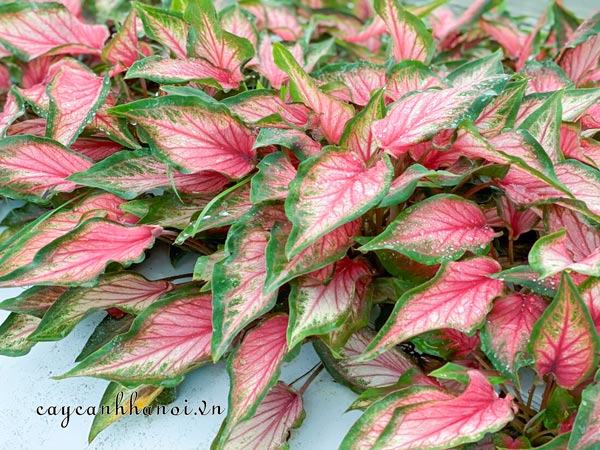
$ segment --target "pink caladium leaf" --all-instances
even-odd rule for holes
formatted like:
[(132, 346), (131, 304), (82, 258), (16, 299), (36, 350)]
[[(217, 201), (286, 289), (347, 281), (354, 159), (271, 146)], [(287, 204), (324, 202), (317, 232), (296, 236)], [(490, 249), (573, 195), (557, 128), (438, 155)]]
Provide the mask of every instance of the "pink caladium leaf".
[(217, 360), (224, 354), (232, 340), (250, 322), (268, 311), (274, 306), (278, 291), (264, 292), (264, 284), (266, 277), (266, 257), (265, 253), (271, 229), (278, 222), (285, 222), (285, 217), (280, 207), (268, 205), (253, 208), (241, 219), (230, 228), (225, 245), (226, 257), (214, 265), (212, 287), (214, 299), (212, 348), (213, 360)]
[(401, 253), (421, 263), (428, 264), (435, 264), (446, 261), (459, 259), (467, 250), (476, 254), (485, 252), (488, 245), (496, 235), (488, 225), (484, 214), (477, 205), (461, 197), (448, 194), (440, 194), (422, 201), (417, 204), (406, 209), (387, 227), (385, 231), (365, 244), (360, 250), (364, 252), (380, 249), (390, 249)]
[(600, 386), (597, 382), (586, 387), (582, 394), (582, 402), (574, 422), (568, 445), (568, 448), (575, 450), (593, 450), (600, 442)]
[(103, 309), (116, 308), (131, 314), (138, 314), (157, 300), (164, 294), (174, 288), (170, 282), (161, 280), (155, 281), (150, 281), (140, 275), (133, 272), (118, 272), (102, 276), (96, 286), (88, 288), (80, 287), (70, 289), (51, 305), (35, 332), (29, 338), (35, 341), (51, 341), (58, 340), (68, 335), (79, 321), (92, 312)]
[[(306, 127), (310, 125), (312, 112), (305, 106), (301, 104), (289, 104), (282, 101), (274, 91), (266, 90), (255, 90), (246, 92), (226, 99), (222, 102), (229, 107), (231, 112), (239, 116), (245, 121), (249, 123), (260, 124), (265, 123), (271, 126), (286, 127)], [(276, 124), (279, 120), (283, 121), (283, 124)]]
[(578, 285), (580, 294), (583, 300), (599, 334), (600, 334), (600, 278), (591, 277)]
[[(533, 136), (524, 129), (507, 131), (488, 139), (483, 138), (474, 127), (464, 124), (459, 130), (457, 138), (453, 145), (453, 150), (473, 158), (482, 158), (488, 161), (501, 164), (511, 164), (509, 171), (500, 182), (502, 186), (513, 192), (535, 200), (521, 201), (516, 199), (507, 194), (515, 203), (530, 203), (539, 200), (538, 196), (547, 195), (558, 197), (571, 197), (570, 193), (560, 182), (554, 171), (551, 160), (545, 151)], [(513, 178), (518, 178), (514, 184), (536, 184), (536, 189), (525, 190), (511, 185)], [(537, 196), (535, 190), (541, 191)]]
[(227, 421), (228, 428), (234, 426), (242, 420), (252, 417), (261, 402), (270, 389), (277, 381), (282, 363), (288, 351), (288, 346), (286, 340), (286, 330), (288, 323), (288, 317), (284, 314), (278, 314), (268, 318), (247, 333), (239, 347), (233, 352), (229, 360), (228, 367), (231, 383)]
[(159, 83), (169, 84), (174, 83), (182, 83), (191, 81), (195, 81), (212, 86), (219, 87), (225, 89), (232, 89), (237, 87), (237, 81), (232, 81), (230, 72), (212, 65), (207, 61), (201, 58), (175, 59), (165, 59), (158, 56), (150, 56), (134, 63), (127, 72), (125, 79), (144, 78)]
[(412, 405), (418, 405), (427, 402), (450, 400), (453, 396), (433, 386), (416, 386), (402, 389), (386, 396), (369, 407), (350, 429), (341, 444), (340, 449), (347, 450), (359, 450), (365, 448), (373, 448), (378, 439), (393, 417), (395, 411), (399, 408)]
[(285, 41), (296, 41), (302, 36), (302, 30), (298, 18), (294, 13), (293, 9), (284, 6), (252, 4), (248, 4), (243, 7), (252, 13), (256, 18), (257, 26), (261, 29), (266, 28)]
[(293, 225), (286, 247), (287, 258), (292, 258), (327, 233), (344, 224), (360, 216), (380, 202), (389, 188), (393, 174), (391, 163), (386, 155), (381, 154), (369, 165), (357, 154), (348, 150), (331, 147), (319, 155), (304, 162), (299, 166), (297, 178), (291, 183), (289, 195), (286, 201), (286, 213)]
[(406, 96), (391, 104), (386, 117), (374, 123), (373, 128), (376, 139), (380, 146), (396, 156), (406, 152), (409, 146), (431, 138), (441, 130), (455, 127), (461, 121), (469, 115), (474, 104), (482, 101), (503, 83), (504, 76), (500, 75), (493, 75), (471, 82), (465, 82), (454, 87), (438, 90), (433, 89), (415, 93)]
[(547, 305), (543, 298), (532, 294), (528, 295), (519, 293), (515, 293), (510, 295), (496, 299), (492, 310), (487, 317), (485, 327), (482, 333), (482, 348), (493, 363), (495, 368), (506, 375), (515, 377), (520, 368), (530, 363), (530, 359), (527, 353), (527, 348), (533, 327), (544, 311)]
[(251, 183), (251, 190), (250, 197), (253, 204), (257, 204), (262, 202), (276, 200), (283, 200), (287, 197), (289, 185), (296, 176), (297, 172), (289, 157), (284, 152), (278, 152), (265, 156), (257, 166), (259, 170), (253, 177)]
[(126, 265), (143, 260), (145, 249), (152, 246), (156, 237), (161, 233), (162, 228), (154, 226), (126, 226), (98, 218), (94, 218), (87, 221), (65, 235), (53, 241), (38, 252), (32, 262), (26, 266), (18, 269), (5, 276), (0, 277), (0, 287), (35, 285), (81, 285), (92, 284), (103, 271), (108, 263), (115, 262)]
[(130, 223), (136, 218), (123, 212), (119, 206), (125, 202), (112, 194), (100, 193), (88, 196), (74, 204), (68, 204), (60, 208), (50, 211), (23, 227), (20, 234), (2, 245), (2, 256), (0, 260), (0, 276), (4, 276), (20, 268), (25, 267), (33, 261), (37, 252), (48, 244), (72, 230), (83, 220), (93, 217), (105, 217), (110, 220), (126, 223)]
[(35, 82), (29, 83), (24, 83), (24, 88), (15, 88), (21, 98), (41, 117), (47, 117), (50, 101), (49, 97), (46, 91), (47, 86), (61, 70), (67, 71), (73, 70), (79, 73), (83, 70), (90, 72), (89, 69), (73, 58), (66, 58), (55, 60), (55, 58), (42, 57), (38, 59), (48, 61), (35, 69), (41, 72), (35, 76)]
[[(257, 54), (255, 58), (248, 63), (247, 67), (251, 68), (266, 78), (269, 82), (272, 88), (279, 89), (289, 78), (288, 74), (279, 68), (275, 63), (273, 55), (273, 49), (271, 39), (268, 34), (263, 34), (257, 49)], [(303, 51), (299, 44), (290, 48), (290, 52), (299, 64), (303, 64)]]
[(515, 59), (518, 57), (524, 45), (526, 36), (512, 24), (509, 20), (501, 21), (493, 21), (481, 20), (480, 23), (482, 30), (494, 40), (499, 43), (508, 57)]
[(112, 108), (110, 113), (135, 121), (148, 137), (153, 148), (165, 156), (184, 171), (193, 172), (212, 170), (233, 178), (239, 178), (248, 173), (254, 166), (255, 152), (253, 148), (254, 138), (250, 130), (237, 120), (222, 106), (207, 103), (195, 97), (166, 96), (156, 99), (145, 99)]
[(399, 99), (409, 92), (431, 88), (443, 88), (447, 87), (446, 83), (440, 79), (437, 75), (421, 62), (415, 61), (403, 61), (393, 67), (388, 75), (385, 92), (385, 96), (395, 101)]
[(252, 20), (252, 16), (244, 9), (241, 8), (237, 5), (232, 5), (225, 8), (220, 12), (220, 21), (223, 30), (242, 38), (247, 39), (256, 49), (258, 41), (256, 28)]
[(347, 123), (343, 133), (340, 139), (340, 146), (345, 148), (357, 155), (364, 161), (368, 163), (377, 152), (377, 142), (375, 141), (372, 129), (372, 123), (376, 120), (381, 119), (385, 114), (384, 97), (383, 90), (377, 90), (369, 101), (366, 107)]
[(600, 171), (578, 161), (574, 160), (567, 160), (555, 166), (556, 175), (558, 179), (569, 191), (577, 200), (583, 202), (589, 211), (595, 215), (600, 217)]
[(110, 71), (110, 75), (113, 76), (126, 70), (137, 60), (139, 55), (138, 48), (137, 23), (138, 19), (135, 9), (132, 9), (126, 18), (118, 32), (114, 35), (110, 42), (105, 46), (102, 52), (102, 59), (113, 65)]
[(368, 282), (373, 273), (367, 261), (359, 258), (352, 260), (345, 258), (335, 263), (334, 271), (328, 279), (324, 281), (308, 274), (293, 283), (289, 298), (290, 308), (290, 318), (287, 335), (290, 348), (294, 347), (306, 337), (314, 335), (320, 335), (335, 330), (347, 317), (351, 310), (351, 306), (355, 296), (362, 294), (356, 287), (359, 282)]
[(125, 386), (145, 384), (173, 387), (181, 382), (186, 372), (205, 363), (210, 360), (211, 314), (211, 295), (199, 293), (198, 286), (191, 285), (173, 291), (147, 308), (137, 316), (128, 332), (115, 338), (95, 352), (88, 356), (75, 367), (59, 377), (90, 376), (116, 381)]
[(428, 402), (406, 406), (395, 411), (393, 417), (377, 441), (376, 446), (383, 449), (401, 448), (406, 449), (439, 448), (450, 448), (466, 443), (479, 441), (486, 433), (497, 431), (513, 419), (515, 406), (511, 397), (499, 398), (493, 387), (479, 371), (468, 370), (469, 384), (462, 394), (455, 398)]
[(503, 292), (503, 283), (490, 277), (501, 270), (500, 265), (494, 260), (484, 256), (458, 262), (444, 264), (433, 279), (404, 293), (397, 302), (389, 319), (366, 349), (360, 360), (371, 359), (397, 343), (404, 341), (427, 331), (444, 328), (452, 328), (469, 334), (480, 326), (492, 305), (492, 300)]
[(374, 3), (374, 8), (383, 21), (392, 41), (392, 53), (394, 61), (413, 60), (429, 63), (433, 55), (434, 47), (433, 38), (421, 20), (403, 8), (397, 0), (376, 0)]
[(19, 97), (15, 96), (14, 92), (10, 92), (6, 95), (6, 99), (0, 113), (0, 137), (4, 137), (5, 134), (10, 125), (17, 119), (24, 114), (24, 109), (23, 104)]
[(300, 394), (282, 382), (279, 382), (273, 386), (257, 408), (254, 414), (251, 418), (240, 422), (227, 432), (222, 428), (213, 445), (214, 450), (239, 450), (252, 448), (257, 449), (274, 450), (280, 448), (284, 448), (291, 430), (300, 426), (304, 417), (302, 398)]
[(578, 84), (583, 83), (591, 71), (597, 68), (599, 57), (600, 59), (600, 18), (597, 14), (592, 17), (581, 24), (575, 32), (563, 50), (559, 59), (559, 63), (571, 80)]
[(291, 89), (303, 103), (314, 111), (319, 117), (320, 127), (325, 137), (330, 143), (334, 144), (338, 143), (341, 136), (344, 125), (353, 115), (353, 107), (324, 93), (319, 90), (314, 79), (307, 75), (290, 52), (285, 47), (280, 44), (273, 44), (273, 52), (275, 63), (285, 72), (289, 75), (292, 83)]
[(247, 178), (217, 195), (209, 202), (196, 218), (196, 219), (187, 226), (178, 237), (175, 243), (179, 244), (183, 243), (186, 239), (195, 235), (203, 231), (232, 224), (238, 220), (243, 216), (252, 208), (253, 204), (250, 198), (250, 192), (251, 186)]
[(358, 62), (360, 63), (332, 65), (324, 68), (318, 74), (318, 78), (324, 85), (331, 84), (336, 87), (329, 91), (330, 94), (344, 101), (353, 103), (357, 105), (364, 106), (370, 101), (372, 91), (380, 89), (386, 85), (386, 78), (384, 68), (366, 63)]
[(529, 61), (523, 71), (529, 78), (528, 83), (527, 94), (537, 93), (552, 92), (568, 87), (571, 83), (567, 76), (560, 67), (551, 61), (545, 61), (542, 63), (535, 61)]
[(122, 150), (122, 146), (119, 144), (107, 139), (94, 137), (80, 137), (71, 145), (71, 149), (87, 157), (96, 162), (104, 159)]
[(96, 75), (84, 66), (78, 69), (63, 67), (55, 75), (46, 90), (49, 98), (49, 109), (47, 125), (47, 135), (67, 146), (73, 143), (77, 137), (91, 121), (95, 113), (105, 100), (110, 86), (108, 76), (102, 77)]
[(143, 193), (158, 188), (168, 188), (172, 186), (180, 193), (191, 194), (214, 194), (222, 191), (229, 182), (228, 178), (216, 172), (205, 171), (192, 174), (185, 174), (172, 170), (165, 164), (158, 160), (145, 150), (137, 150), (120, 152), (94, 165), (88, 170), (73, 175), (68, 179), (80, 185), (96, 187), (115, 194), (126, 199), (132, 199)]
[(0, 43), (18, 57), (24, 60), (28, 61), (44, 54), (100, 54), (108, 35), (108, 29), (103, 25), (89, 25), (82, 22), (71, 14), (64, 6), (54, 3), (35, 4), (31, 3), (4, 4), (0, 8)]
[(143, 24), (145, 35), (158, 42), (169, 49), (177, 58), (184, 59), (187, 57), (187, 41), (189, 30), (189, 26), (179, 14), (169, 11), (141, 3), (135, 3), (134, 6)]
[(531, 231), (535, 225), (539, 222), (540, 218), (538, 214), (532, 210), (519, 210), (514, 203), (504, 196), (502, 197), (498, 203), (498, 208), (499, 216), (508, 230), (509, 234), (509, 238), (515, 240), (519, 238), (521, 234)]
[(204, 0), (189, 3), (184, 16), (192, 26), (190, 33), (190, 46), (195, 56), (206, 60), (214, 67), (228, 71), (230, 75), (230, 81), (232, 85), (237, 87), (244, 78), (241, 72), (242, 65), (254, 55), (254, 49), (251, 43), (247, 40), (222, 30), (213, 2)]
[(31, 136), (14, 136), (4, 138), (0, 144), (0, 192), (11, 197), (24, 199), (35, 202), (44, 203), (57, 192), (72, 192), (77, 185), (67, 179), (71, 174), (88, 169), (92, 164), (88, 158), (71, 151), (59, 143), (50, 139)]
[(45, 286), (41, 287), (33, 287), (26, 290), (16, 297), (7, 299), (0, 302), (0, 309), (13, 312), (35, 316), (41, 318), (52, 304), (57, 301), (59, 297), (66, 292), (67, 288), (58, 286)]
[(25, 314), (11, 313), (0, 326), (0, 355), (15, 357), (16, 356), (22, 356), (28, 353), (35, 344), (35, 342), (28, 339), (29, 335), (35, 330), (41, 319), (35, 316)]
[(560, 91), (552, 95), (537, 109), (524, 120), (520, 127), (529, 131), (533, 137), (537, 140), (548, 155), (552, 162), (556, 162), (562, 159), (560, 147), (560, 132), (562, 112), (561, 97), (562, 93)]
[(266, 251), (267, 261), (267, 276), (265, 282), (265, 290), (268, 292), (276, 289), (285, 283), (301, 275), (315, 271), (340, 259), (345, 255), (349, 247), (353, 244), (354, 238), (359, 233), (361, 220), (357, 219), (341, 226), (326, 234), (295, 256), (288, 260), (285, 253), (285, 245), (291, 228), (289, 223), (279, 224), (273, 228)]
[(329, 372), (339, 381), (347, 385), (355, 391), (360, 392), (370, 388), (377, 388), (394, 385), (400, 377), (409, 371), (413, 371), (419, 383), (430, 385), (435, 384), (424, 376), (410, 357), (399, 349), (391, 348), (369, 361), (359, 362), (355, 358), (363, 353), (368, 344), (374, 338), (374, 332), (367, 328), (362, 328), (350, 336), (348, 340), (338, 351), (339, 355), (335, 357), (325, 344), (319, 340), (314, 342), (315, 349)]
[(598, 249), (600, 245), (600, 231), (586, 224), (582, 216), (573, 211), (558, 207), (550, 207), (548, 215), (548, 225), (549, 233), (541, 238), (532, 246), (529, 256), (529, 264), (543, 277), (551, 276), (566, 269), (589, 275), (600, 276), (600, 255)]
[(560, 286), (554, 299), (534, 326), (530, 344), (530, 350), (534, 357), (536, 370), (541, 377), (552, 373), (558, 385), (566, 389), (573, 389), (591, 375), (597, 365), (597, 355), (600, 345), (593, 322), (572, 280), (567, 274), (563, 273)]

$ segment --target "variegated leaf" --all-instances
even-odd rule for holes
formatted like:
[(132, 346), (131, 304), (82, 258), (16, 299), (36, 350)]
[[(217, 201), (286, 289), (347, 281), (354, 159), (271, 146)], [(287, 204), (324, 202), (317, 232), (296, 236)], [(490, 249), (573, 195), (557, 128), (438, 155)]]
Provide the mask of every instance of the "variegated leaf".
[(77, 185), (67, 179), (71, 174), (88, 169), (91, 165), (91, 161), (87, 158), (69, 150), (57, 142), (49, 139), (30, 136), (13, 136), (2, 139), (0, 146), (0, 193), (13, 198), (18, 198), (41, 203), (47, 202), (50, 197), (57, 192), (72, 192)]
[(220, 173), (207, 171), (190, 174), (184, 174), (173, 170), (153, 156), (147, 150), (136, 150), (134, 151), (123, 151), (113, 155), (94, 165), (87, 170), (70, 176), (69, 180), (81, 185), (100, 188), (126, 199), (131, 199), (157, 188), (172, 188), (183, 194), (214, 194), (219, 192), (229, 183), (229, 179)]
[(250, 131), (230, 114), (224, 107), (204, 102), (197, 97), (166, 96), (155, 99), (146, 99), (115, 107), (109, 111), (113, 114), (134, 121), (146, 133), (152, 147), (185, 171), (192, 172), (211, 170), (233, 178), (239, 178), (248, 173), (254, 166), (255, 152), (253, 148), (254, 137)]
[(290, 319), (287, 334), (287, 339), (291, 349), (308, 336), (325, 334), (336, 329), (347, 317), (351, 310), (352, 303), (356, 296), (364, 295), (364, 287), (357, 288), (357, 284), (368, 284), (372, 275), (372, 270), (366, 260), (360, 259), (351, 260), (346, 258), (335, 263), (333, 272), (325, 281), (310, 274), (303, 277), (293, 284), (289, 297), (290, 309)]
[(229, 428), (233, 427), (242, 420), (250, 418), (271, 387), (275, 384), (278, 378), (282, 362), (288, 351), (288, 347), (285, 336), (288, 320), (287, 315), (279, 314), (268, 318), (247, 333), (239, 347), (231, 355), (228, 366), (231, 382), (227, 422)]
[(386, 349), (398, 343), (428, 331), (444, 328), (452, 328), (467, 333), (472, 332), (481, 325), (492, 305), (492, 300), (503, 292), (503, 283), (490, 277), (502, 268), (495, 260), (483, 256), (458, 262), (444, 264), (433, 279), (404, 293), (397, 302), (387, 321), (359, 359), (364, 361), (375, 357)]
[(117, 308), (128, 313), (137, 314), (156, 301), (164, 294), (172, 289), (173, 285), (167, 281), (150, 281), (134, 272), (118, 272), (102, 276), (96, 286), (88, 288), (72, 288), (49, 308), (35, 332), (30, 338), (35, 341), (47, 341), (58, 340), (64, 337), (87, 315), (97, 310), (112, 308)]
[(0, 286), (53, 285), (87, 285), (92, 284), (110, 262), (116, 262), (125, 266), (135, 262), (140, 262), (144, 257), (144, 250), (153, 245), (155, 239), (162, 231), (161, 227), (149, 226), (127, 226), (94, 217), (63, 236), (53, 241), (37, 253), (31, 263), (14, 271), (7, 275), (0, 277)]
[(358, 155), (350, 151), (333, 147), (319, 155), (303, 162), (299, 167), (297, 176), (290, 186), (290, 192), (286, 201), (286, 213), (293, 225), (286, 247), (287, 258), (292, 258), (327, 233), (344, 224), (360, 216), (380, 202), (389, 188), (393, 174), (391, 163), (385, 155), (381, 155), (369, 165)]
[(55, 3), (15, 3), (0, 5), (0, 43), (21, 59), (28, 61), (45, 54), (100, 54), (108, 35), (108, 29), (103, 25), (87, 25), (74, 16), (62, 5)]
[(404, 211), (388, 226), (384, 232), (370, 241), (359, 249), (364, 252), (381, 249), (388, 249), (397, 251), (421, 263), (428, 264), (434, 264), (460, 258), (467, 250), (476, 254), (483, 253), (488, 245), (495, 236), (494, 231), (487, 225), (485, 216), (477, 205), (458, 196), (446, 194), (441, 194), (422, 201)]
[(588, 311), (571, 279), (567, 274), (563, 273), (560, 286), (554, 300), (548, 307), (533, 328), (530, 348), (535, 360), (535, 367), (540, 377), (549, 374), (554, 375), (557, 384), (566, 389), (573, 389), (587, 378), (597, 366), (597, 355), (600, 348), (600, 344), (595, 328)]
[(270, 310), (275, 303), (278, 291), (264, 292), (264, 284), (266, 277), (266, 257), (265, 253), (271, 230), (275, 223), (285, 221), (285, 216), (279, 207), (268, 205), (253, 208), (241, 219), (230, 228), (225, 245), (226, 257), (215, 264), (213, 271), (212, 288), (214, 300), (212, 350), (213, 360), (218, 360), (227, 350), (231, 342), (242, 329), (253, 320)]
[(205, 363), (210, 360), (211, 316), (212, 311), (210, 295), (199, 293), (197, 286), (191, 285), (173, 291), (162, 299), (144, 310), (134, 321), (129, 332), (119, 336), (83, 360), (79, 364), (59, 378), (78, 376), (90, 376), (107, 379), (129, 387), (141, 384), (149, 384), (167, 387), (173, 387), (181, 382), (186, 372)]

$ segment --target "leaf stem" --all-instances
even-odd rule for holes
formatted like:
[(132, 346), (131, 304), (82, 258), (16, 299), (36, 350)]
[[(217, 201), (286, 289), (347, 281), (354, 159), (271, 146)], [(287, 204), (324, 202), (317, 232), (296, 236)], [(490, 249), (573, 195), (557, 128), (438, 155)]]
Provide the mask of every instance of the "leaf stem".
[(469, 198), (479, 191), (491, 186), (491, 182), (487, 182), (477, 185), (476, 185), (470, 189), (464, 194), (463, 193), (463, 197), (467, 199)]
[(557, 430), (543, 430), (529, 437), (530, 441), (533, 442), (542, 437), (549, 435), (553, 437), (556, 434)]
[(532, 403), (536, 389), (536, 386), (535, 381), (534, 379), (528, 393), (527, 403), (527, 407), (530, 408), (531, 408)]
[(293, 385), (306, 376), (314, 370), (320, 365), (321, 365), (321, 362), (320, 362), (316, 364), (308, 370), (288, 384), (288, 385), (292, 386)]
[(306, 382), (302, 385), (298, 391), (299, 395), (303, 395), (304, 393), (310, 385), (317, 377), (323, 369), (324, 368), (323, 364), (319, 364), (317, 368), (313, 371), (307, 379)]
[(188, 278), (193, 277), (194, 274), (192, 273), (184, 273), (186, 274), (182, 274), (174, 275), (162, 278), (160, 280), (169, 281), (178, 280), (176, 279), (184, 278)]
[(542, 397), (542, 401), (540, 407), (541, 410), (545, 409), (555, 386), (555, 382), (552, 378), (548, 383), (547, 381)]

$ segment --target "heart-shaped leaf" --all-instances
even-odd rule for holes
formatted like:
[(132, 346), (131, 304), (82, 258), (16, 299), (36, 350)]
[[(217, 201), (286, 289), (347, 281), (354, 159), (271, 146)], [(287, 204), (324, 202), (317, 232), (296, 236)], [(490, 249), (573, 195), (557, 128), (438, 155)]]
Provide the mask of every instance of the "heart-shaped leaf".
[(97, 286), (89, 288), (72, 288), (50, 307), (36, 331), (30, 338), (36, 341), (51, 341), (63, 338), (87, 315), (98, 310), (117, 307), (121, 310), (133, 314), (137, 314), (156, 301), (164, 294), (173, 288), (172, 284), (167, 281), (149, 281), (142, 276), (132, 272), (119, 272), (102, 276)]
[(359, 359), (366, 360), (373, 358), (391, 346), (427, 331), (444, 328), (452, 328), (469, 334), (480, 326), (492, 305), (492, 300), (502, 292), (503, 283), (490, 277), (500, 271), (500, 266), (495, 260), (485, 257), (479, 257), (468, 260), (448, 263), (442, 266), (434, 278), (423, 284), (404, 293), (397, 302), (388, 320)]
[(468, 374), (470, 380), (468, 386), (460, 396), (446, 400), (440, 400), (405, 406), (395, 411), (393, 417), (376, 443), (376, 448), (389, 449), (397, 449), (452, 448), (465, 443), (476, 442), (489, 432), (496, 432), (514, 418), (512, 397), (499, 398), (493, 387), (481, 373), (471, 369)]
[(186, 372), (205, 363), (210, 360), (211, 317), (212, 310), (210, 294), (199, 294), (197, 286), (190, 286), (175, 290), (143, 311), (134, 321), (129, 332), (119, 336), (86, 358), (75, 367), (58, 378), (78, 376), (91, 376), (116, 381), (128, 388), (141, 384), (149, 384), (168, 387), (173, 387), (181, 382)]
[(87, 285), (92, 284), (110, 262), (117, 262), (125, 266), (134, 262), (140, 262), (144, 257), (144, 250), (153, 245), (155, 239), (162, 231), (161, 227), (149, 226), (125, 226), (102, 219), (95, 218), (87, 221), (65, 235), (55, 240), (37, 253), (31, 263), (14, 271), (7, 275), (0, 278), (0, 286), (51, 285)]
[(80, 185), (100, 188), (126, 199), (131, 199), (154, 189), (174, 187), (178, 192), (186, 194), (201, 194), (218, 193), (229, 183), (229, 179), (220, 173), (207, 171), (190, 174), (185, 174), (172, 170), (145, 150), (128, 151), (128, 150), (117, 153), (94, 165), (87, 170), (73, 175), (68, 179)]
[(360, 259), (351, 260), (346, 258), (335, 263), (334, 271), (325, 281), (319, 278), (313, 277), (309, 274), (301, 278), (293, 285), (289, 296), (290, 310), (290, 319), (287, 334), (287, 339), (291, 349), (308, 336), (324, 334), (335, 330), (346, 318), (350, 312), (354, 297), (363, 293), (365, 289), (357, 289), (356, 284), (369, 282), (373, 272), (366, 260)]
[(0, 146), (0, 193), (13, 197), (41, 203), (45, 203), (55, 192), (70, 192), (75, 189), (76, 185), (67, 179), (71, 174), (88, 169), (91, 165), (91, 161), (87, 158), (69, 150), (57, 142), (49, 139), (31, 136), (13, 136), (2, 139)]
[(498, 370), (510, 376), (515, 377), (519, 369), (530, 362), (527, 353), (527, 348), (533, 327), (546, 308), (547, 304), (542, 298), (536, 295), (527, 295), (519, 293), (514, 294), (496, 299), (491, 312), (487, 317), (484, 330), (481, 334), (482, 342), (482, 348)]
[[(0, 43), (21, 59), (28, 61), (45, 54), (99, 54), (109, 34), (107, 28), (103, 25), (87, 25), (72, 15), (64, 6), (57, 3), (8, 3), (0, 6)], [(40, 30), (47, 30), (42, 34)]]
[(254, 138), (250, 131), (230, 114), (224, 107), (206, 103), (196, 97), (165, 96), (155, 99), (145, 99), (112, 108), (110, 113), (133, 120), (145, 131), (153, 148), (168, 158), (179, 167), (188, 172), (212, 170), (234, 178), (242, 177), (254, 167), (254, 152), (253, 148)]
[(385, 155), (381, 155), (369, 166), (356, 154), (347, 150), (332, 147), (320, 155), (305, 161), (299, 166), (297, 178), (290, 184), (290, 192), (286, 201), (286, 213), (293, 225), (286, 247), (287, 258), (292, 258), (327, 233), (360, 216), (380, 202), (390, 185), (393, 172), (390, 161)]
[(280, 44), (275, 43), (273, 46), (273, 53), (275, 62), (283, 71), (287, 73), (293, 83), (294, 91), (302, 102), (316, 113), (319, 117), (320, 127), (327, 140), (332, 144), (338, 143), (341, 136), (344, 125), (353, 115), (353, 108), (350, 106), (320, 91), (315, 82), (315, 80), (305, 73), (296, 60), (286, 48)]
[(395, 61), (414, 60), (427, 63), (431, 60), (434, 50), (434, 43), (431, 35), (421, 20), (403, 8), (397, 0), (376, 0), (374, 3), (374, 8), (384, 22), (387, 30), (391, 37), (393, 45), (392, 50), (393, 57)]
[(288, 320), (287, 315), (279, 314), (267, 319), (248, 332), (240, 345), (231, 355), (228, 366), (231, 382), (227, 422), (229, 427), (235, 426), (239, 421), (252, 417), (263, 398), (278, 379), (281, 364), (288, 351), (288, 347), (285, 336)]
[(260, 404), (252, 417), (239, 423), (225, 435), (223, 427), (211, 447), (217, 450), (239, 450), (252, 448), (273, 450), (285, 447), (291, 429), (299, 427), (304, 417), (303, 403), (301, 395), (280, 381), (273, 386), (267, 395)]
[(554, 300), (548, 307), (533, 328), (530, 346), (530, 350), (535, 358), (535, 368), (540, 376), (553, 374), (558, 385), (567, 389), (573, 389), (587, 378), (597, 366), (597, 353), (600, 348), (600, 344), (594, 325), (586, 308), (569, 275), (563, 274), (560, 286)]
[(212, 352), (215, 361), (221, 357), (237, 334), (249, 323), (272, 308), (277, 296), (277, 290), (270, 292), (264, 292), (264, 284), (266, 277), (266, 258), (265, 253), (271, 229), (276, 222), (284, 222), (285, 218), (280, 208), (275, 206), (259, 206), (252, 209), (240, 220), (230, 228), (225, 245), (226, 257), (215, 264), (213, 271), (212, 288), (214, 298)]
[(477, 254), (482, 253), (495, 236), (494, 231), (488, 226), (484, 215), (477, 205), (458, 196), (441, 194), (424, 200), (402, 212), (386, 229), (383, 233), (376, 237), (359, 249), (364, 252), (380, 249), (388, 249), (397, 251), (421, 263), (428, 264), (434, 264), (460, 258), (467, 250)]

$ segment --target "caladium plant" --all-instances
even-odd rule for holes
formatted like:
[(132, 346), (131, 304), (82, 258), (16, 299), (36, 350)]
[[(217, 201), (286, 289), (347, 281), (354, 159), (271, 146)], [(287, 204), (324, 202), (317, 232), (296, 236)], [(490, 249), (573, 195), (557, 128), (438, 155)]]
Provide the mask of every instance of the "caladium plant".
[[(22, 356), (40, 341), (59, 341), (90, 313), (105, 310), (108, 317), (99, 324), (71, 369), (57, 378), (88, 376), (110, 381), (100, 405), (113, 403), (119, 392), (136, 393), (139, 408), (163, 402), (199, 366), (225, 360), (231, 382), (227, 413), (212, 449), (282, 449), (312, 406), (302, 400), (313, 379), (326, 373), (359, 395), (348, 409), (364, 411), (340, 441), (341, 449), (600, 449), (600, 111), (600, 13), (582, 20), (555, 0), (538, 19), (512, 15), (503, 1), (476, 0), (464, 9), (438, 1), (362, 0), (234, 1), (188, 0), (124, 2), (36, 1), (2, 2), (0, 11), (0, 194), (4, 200), (0, 239), (0, 287), (19, 287), (23, 292), (0, 303), (9, 314), (0, 327), (0, 355)], [(139, 265), (149, 253), (165, 251), (169, 247), (174, 265), (182, 251), (198, 258), (193, 274), (157, 279), (142, 276)], [(281, 381), (281, 370), (304, 346), (313, 346), (322, 363), (293, 383)], [(90, 440), (116, 421), (119, 415), (99, 414), (91, 427)]]

